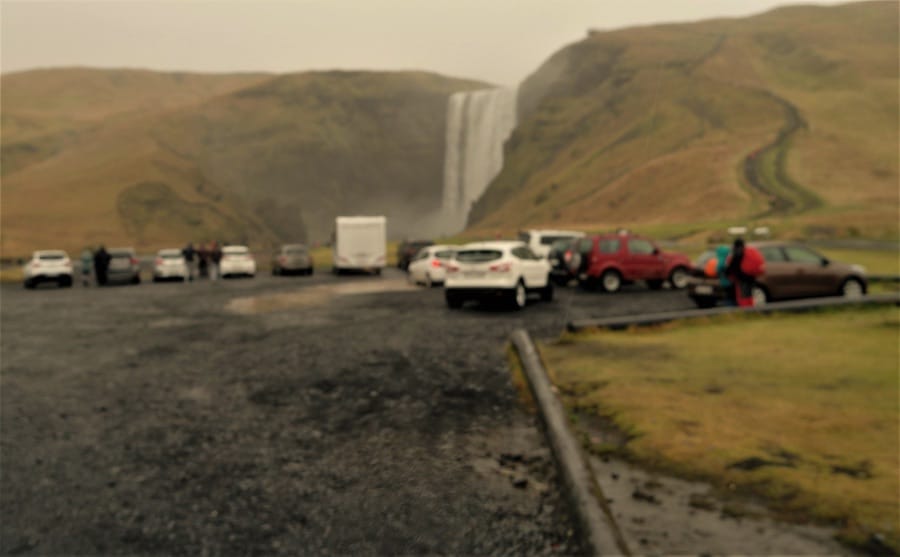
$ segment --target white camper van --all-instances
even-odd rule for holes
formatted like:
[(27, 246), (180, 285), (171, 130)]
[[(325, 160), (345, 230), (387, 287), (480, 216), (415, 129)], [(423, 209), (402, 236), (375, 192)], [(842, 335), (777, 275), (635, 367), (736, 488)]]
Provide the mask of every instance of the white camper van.
[(335, 274), (350, 270), (369, 271), (379, 275), (386, 264), (386, 218), (382, 216), (345, 216), (336, 218), (333, 248), (333, 270)]

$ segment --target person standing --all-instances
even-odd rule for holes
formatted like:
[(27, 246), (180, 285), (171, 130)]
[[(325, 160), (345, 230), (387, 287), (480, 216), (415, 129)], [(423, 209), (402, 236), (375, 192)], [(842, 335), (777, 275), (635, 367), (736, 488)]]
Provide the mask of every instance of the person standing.
[(740, 307), (753, 307), (753, 303), (752, 290), (754, 282), (754, 277), (746, 273), (743, 268), (743, 264), (745, 256), (745, 241), (741, 238), (736, 238), (733, 244), (729, 261), (725, 271), (726, 276), (729, 278), (734, 286), (734, 297), (736, 304)]
[(213, 241), (209, 251), (210, 251), (210, 275), (213, 280), (219, 279), (219, 267), (222, 256), (222, 251), (220, 245), (217, 241)]
[(192, 242), (189, 242), (182, 250), (182, 254), (185, 260), (188, 271), (188, 281), (194, 281), (195, 271), (194, 265), (195, 257), (195, 251)]
[(96, 279), (99, 286), (105, 286), (107, 283), (107, 273), (111, 257), (105, 249), (105, 246), (101, 245), (94, 255), (94, 267)]
[(94, 255), (90, 248), (86, 248), (81, 252), (80, 263), (81, 269), (82, 285), (86, 287), (90, 286)]

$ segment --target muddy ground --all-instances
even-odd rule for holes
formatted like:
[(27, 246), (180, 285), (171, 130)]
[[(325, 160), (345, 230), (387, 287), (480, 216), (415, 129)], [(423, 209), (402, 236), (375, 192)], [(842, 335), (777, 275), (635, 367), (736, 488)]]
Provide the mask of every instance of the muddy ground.
[[(254, 555), (285, 554), (545, 554), (574, 554), (582, 551), (537, 420), (521, 410), (510, 381), (503, 347), (512, 329), (525, 326), (536, 338), (556, 337), (569, 319), (691, 308), (685, 293), (631, 288), (614, 296), (567, 290), (550, 304), (536, 303), (517, 313), (476, 309), (446, 310), (441, 290), (406, 287), (400, 273), (390, 270), (381, 277), (260, 277), (250, 280), (26, 291), (17, 285), (2, 285), (0, 320), (0, 420), (0, 550), (4, 554)], [(665, 536), (646, 536), (639, 553), (668, 553), (675, 530)], [(621, 521), (629, 522), (646, 502), (622, 500), (615, 507)], [(719, 517), (717, 536), (729, 540), (729, 518)], [(699, 554), (705, 545), (681, 546), (677, 549)], [(755, 553), (743, 544), (724, 552)]]

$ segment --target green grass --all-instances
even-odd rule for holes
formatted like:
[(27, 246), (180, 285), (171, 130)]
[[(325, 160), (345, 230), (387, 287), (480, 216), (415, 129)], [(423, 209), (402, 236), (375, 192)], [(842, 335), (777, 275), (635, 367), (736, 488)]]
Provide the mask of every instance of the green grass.
[[(813, 519), (840, 527), (844, 539), (860, 542), (873, 533), (883, 534), (894, 549), (900, 549), (898, 411), (898, 334), (900, 330), (900, 310), (895, 307), (798, 315), (756, 316), (726, 316), (718, 319), (622, 333), (604, 332), (564, 336), (560, 342), (540, 346), (554, 380), (572, 409), (608, 418), (632, 439), (622, 448), (625, 455), (645, 465), (689, 477), (706, 479), (721, 487), (763, 497), (777, 515), (795, 520)], [(752, 470), (740, 470), (733, 465), (756, 457), (772, 464)]]
[(900, 275), (900, 252), (893, 250), (873, 250), (851, 249), (823, 248), (818, 250), (824, 255), (830, 259), (841, 262), (858, 264), (864, 266), (869, 274), (874, 275)]

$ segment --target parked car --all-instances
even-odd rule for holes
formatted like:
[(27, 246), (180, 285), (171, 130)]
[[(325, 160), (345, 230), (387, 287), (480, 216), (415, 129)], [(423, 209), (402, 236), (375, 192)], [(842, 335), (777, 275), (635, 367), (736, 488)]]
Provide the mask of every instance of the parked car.
[(237, 276), (254, 277), (256, 273), (256, 262), (252, 254), (247, 246), (237, 245), (230, 245), (222, 248), (222, 256), (219, 266), (219, 273), (222, 278), (236, 277)]
[(114, 248), (107, 250), (110, 257), (107, 273), (107, 283), (113, 283), (140, 284), (141, 280), (140, 269), (140, 263), (133, 248)]
[[(756, 279), (756, 284), (752, 290), (754, 305), (761, 305), (773, 301), (824, 296), (842, 296), (854, 298), (866, 295), (868, 284), (865, 270), (862, 266), (832, 261), (806, 246), (797, 243), (769, 241), (748, 243), (759, 251), (765, 261), (764, 273)], [(729, 298), (729, 293), (716, 277), (709, 277), (703, 272), (708, 260), (716, 256), (712, 250), (702, 254), (697, 260), (688, 281), (687, 290), (688, 294), (698, 307), (712, 307)]]
[(460, 308), (467, 300), (490, 301), (498, 300), (515, 309), (524, 308), (530, 293), (539, 293), (542, 300), (551, 301), (553, 296), (553, 286), (549, 276), (550, 266), (546, 259), (536, 254), (524, 242), (512, 241), (498, 241), (466, 244), (457, 250), (455, 258), (446, 266), (445, 297), (447, 306), (452, 309)]
[(313, 259), (307, 247), (303, 244), (289, 244), (281, 246), (279, 250), (274, 254), (272, 261), (272, 275), (286, 275), (290, 274), (313, 275)]
[(585, 237), (585, 233), (576, 231), (558, 230), (528, 230), (519, 232), (519, 239), (531, 248), (532, 251), (542, 257), (547, 257), (553, 244), (561, 240)]
[(186, 281), (189, 277), (189, 272), (186, 261), (181, 249), (163, 249), (158, 251), (154, 261), (153, 278), (153, 282), (158, 282), (166, 280), (173, 280)]
[(71, 287), (73, 270), (71, 260), (65, 251), (59, 250), (42, 250), (33, 252), (31, 259), (23, 265), (24, 288), (33, 288), (42, 282), (54, 282), (61, 288)]
[(565, 286), (576, 277), (569, 266), (572, 259), (577, 254), (577, 248), (580, 238), (564, 238), (553, 243), (548, 254), (548, 261), (551, 267), (551, 277), (554, 283), (560, 286)]
[(399, 244), (397, 250), (397, 267), (403, 270), (407, 270), (410, 262), (413, 258), (422, 248), (430, 246), (434, 244), (434, 242), (429, 240), (414, 240), (410, 241), (405, 241)]
[(641, 236), (621, 232), (595, 236), (579, 240), (570, 261), (570, 270), (578, 279), (581, 284), (591, 289), (599, 287), (608, 292), (618, 291), (623, 284), (639, 281), (643, 281), (652, 289), (660, 289), (667, 280), (673, 288), (685, 288), (692, 266), (688, 255), (663, 251), (651, 240)]
[(442, 285), (446, 277), (446, 267), (454, 257), (457, 246), (441, 245), (432, 245), (419, 250), (408, 266), (408, 278), (410, 282), (417, 284), (421, 283), (428, 287), (435, 285)]

